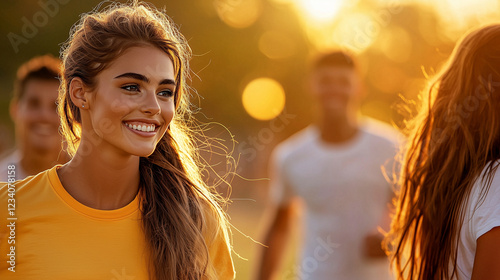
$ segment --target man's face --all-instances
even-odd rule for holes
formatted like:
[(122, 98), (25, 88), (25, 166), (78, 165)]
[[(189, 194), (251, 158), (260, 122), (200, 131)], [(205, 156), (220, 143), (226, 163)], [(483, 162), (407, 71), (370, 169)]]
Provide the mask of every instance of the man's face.
[(316, 69), (311, 73), (310, 82), (310, 89), (313, 96), (318, 102), (322, 110), (323, 110), (327, 113), (342, 114), (346, 114), (350, 107), (360, 100), (361, 86), (359, 77), (357, 73), (354, 69), (340, 66), (323, 66)]
[(23, 146), (28, 150), (36, 150), (42, 152), (60, 150), (62, 138), (58, 131), (60, 122), (57, 113), (56, 102), (58, 94), (59, 82), (40, 79), (33, 79), (26, 82), (22, 98), (12, 104), (11, 111), (11, 116), (15, 124), (16, 136), (17, 143)]

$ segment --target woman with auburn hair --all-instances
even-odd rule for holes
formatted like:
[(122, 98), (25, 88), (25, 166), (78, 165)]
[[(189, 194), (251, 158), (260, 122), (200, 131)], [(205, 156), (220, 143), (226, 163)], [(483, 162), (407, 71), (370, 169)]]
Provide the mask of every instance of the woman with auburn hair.
[(478, 29), (466, 35), (456, 47), (451, 58), (436, 78), (430, 85), (420, 111), (410, 127), (410, 137), (406, 147), (401, 172), (396, 210), (391, 229), (386, 241), (392, 256), (392, 263), (398, 279), (500, 279), (500, 176), (498, 168), (500, 156), (500, 96), (497, 89), (500, 84), (500, 24), (495, 24)]
[[(15, 238), (11, 239), (13, 229), (0, 226), (0, 279), (233, 279), (234, 275), (227, 219), (221, 207), (223, 200), (214, 190), (203, 183), (191, 132), (188, 125), (191, 118), (186, 80), (190, 50), (184, 38), (165, 14), (141, 3), (134, 2), (128, 5), (114, 4), (103, 10), (84, 15), (73, 28), (69, 39), (62, 50), (63, 67), (59, 101), (59, 112), (62, 124), (62, 132), (68, 143), (68, 151), (73, 157), (71, 161), (15, 183), (1, 186), (0, 195), (3, 202), (15, 196)], [(0, 220), (7, 221), (7, 211), (0, 211)]]

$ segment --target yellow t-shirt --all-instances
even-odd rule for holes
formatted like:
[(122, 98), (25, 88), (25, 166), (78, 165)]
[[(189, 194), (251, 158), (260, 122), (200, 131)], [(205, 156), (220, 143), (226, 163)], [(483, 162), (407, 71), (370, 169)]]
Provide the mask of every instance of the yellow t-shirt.
[[(146, 243), (140, 222), (139, 200), (138, 196), (130, 203), (122, 208), (113, 210), (100, 210), (88, 207), (75, 200), (63, 187), (56, 172), (58, 165), (50, 169), (20, 181), (16, 181), (10, 189), (6, 183), (0, 184), (0, 279), (28, 279), (77, 280), (82, 279), (137, 280), (148, 279)], [(211, 260), (219, 279), (234, 279), (234, 269), (230, 253), (230, 247), (221, 235), (208, 245)], [(12, 196), (16, 201), (11, 206)], [(15, 269), (15, 273), (8, 269)]]

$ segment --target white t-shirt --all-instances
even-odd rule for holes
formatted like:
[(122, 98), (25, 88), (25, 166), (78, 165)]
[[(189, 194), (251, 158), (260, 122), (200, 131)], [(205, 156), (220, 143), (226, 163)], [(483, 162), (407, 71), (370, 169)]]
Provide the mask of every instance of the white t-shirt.
[(294, 270), (292, 279), (311, 279), (318, 280), (327, 279), (348, 280), (391, 279), (389, 271), (389, 261), (385, 258), (369, 259), (363, 255), (365, 236), (374, 233), (388, 211), (388, 205), (392, 191), (391, 186), (384, 177), (381, 167), (384, 166), (390, 174), (392, 167), (401, 136), (391, 127), (378, 121), (366, 118), (362, 122), (359, 132), (348, 142), (336, 145), (328, 144), (322, 141), (318, 129), (314, 126), (310, 126), (294, 135), (276, 148), (273, 154), (273, 162), (271, 166), (271, 189), (274, 202), (279, 205), (284, 204), (294, 196), (300, 196), (305, 203), (305, 239), (303, 243), (302, 256)]
[(476, 242), (479, 237), (496, 227), (500, 226), (500, 168), (498, 168), (495, 173), (490, 187), (484, 198), (481, 192), (485, 183), (482, 179), (482, 175), (485, 171), (485, 169), (474, 185), (468, 200), (465, 201), (465, 209), (464, 221), (459, 236), (457, 260), (457, 271), (459, 280), (471, 279), (476, 249)]
[(28, 176), (22, 167), (21, 168), (20, 159), (21, 159), (20, 154), (18, 150), (16, 150), (11, 153), (0, 159), (0, 182), (7, 182), (8, 178), (8, 170), (9, 172), (8, 166), (11, 165), (15, 165), (15, 180), (19, 180), (23, 179)]

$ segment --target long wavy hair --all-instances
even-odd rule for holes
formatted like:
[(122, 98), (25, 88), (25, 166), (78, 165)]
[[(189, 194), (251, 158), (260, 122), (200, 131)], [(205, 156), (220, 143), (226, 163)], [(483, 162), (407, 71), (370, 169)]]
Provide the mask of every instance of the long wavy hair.
[(404, 153), (398, 185), (398, 197), (395, 203), (396, 210), (390, 231), (385, 241), (398, 279), (450, 279), (456, 276), (458, 235), (464, 222), (465, 206), (474, 184), (480, 177), (484, 183), (481, 188), (481, 198), (487, 195), (500, 155), (500, 96), (497, 91), (500, 84), (500, 24), (494, 24), (475, 30), (464, 36), (455, 48), (451, 57), (439, 73), (427, 86), (418, 115), (408, 124), (409, 138)]
[(167, 131), (150, 156), (140, 158), (140, 204), (143, 228), (150, 252), (149, 264), (150, 278), (159, 280), (172, 279), (216, 279), (214, 268), (209, 261), (208, 242), (221, 235), (229, 245), (229, 232), (227, 218), (221, 208), (224, 200), (212, 187), (208, 187), (202, 180), (200, 158), (195, 149), (192, 110), (189, 100), (189, 90), (186, 84), (186, 79), (189, 75), (190, 48), (171, 20), (162, 12), (153, 7), (135, 1), (128, 4), (114, 3), (103, 9), (86, 14), (73, 26), (69, 39), (62, 47), (63, 70), (58, 109), (62, 124), (62, 132), (66, 139), (69, 153), (74, 156), (81, 139), (81, 117), (79, 109), (72, 101), (68, 93), (70, 84), (73, 78), (78, 77), (91, 89), (95, 88), (97, 75), (107, 67), (121, 54), (130, 47), (144, 45), (154, 46), (165, 52), (172, 59), (177, 84), (174, 95), (175, 115)]

